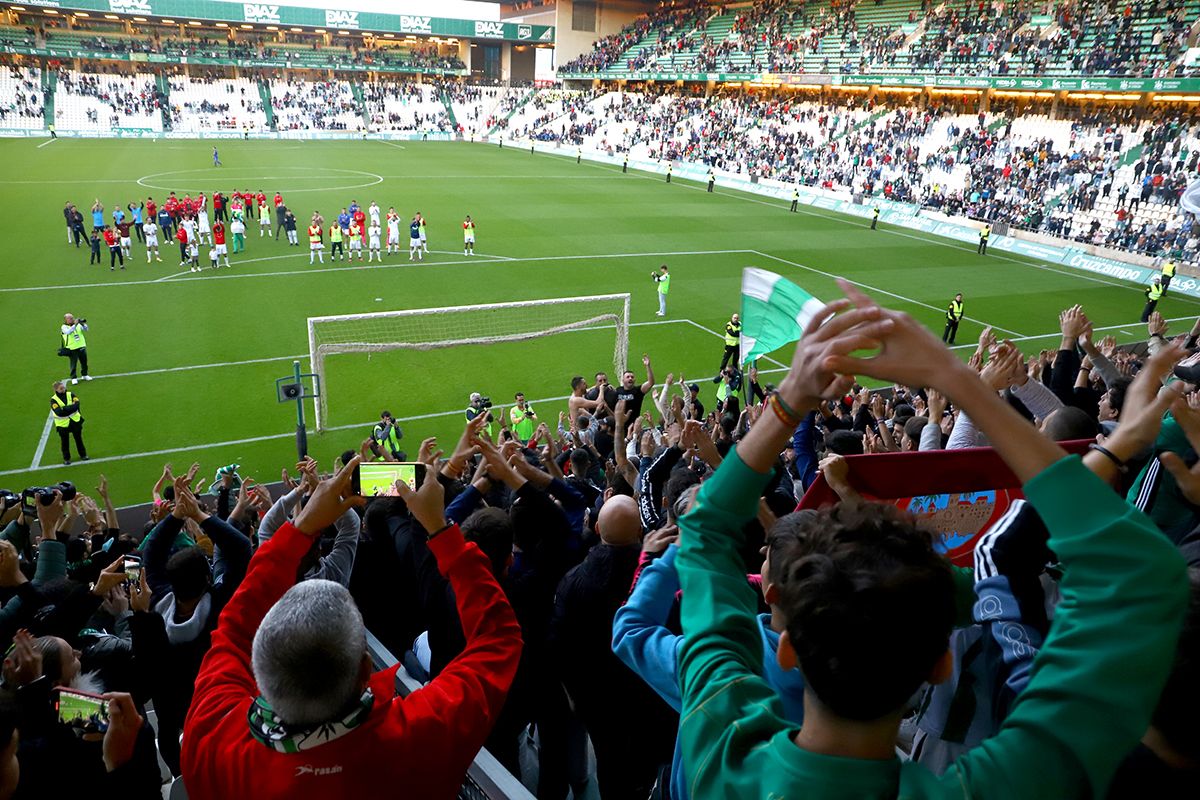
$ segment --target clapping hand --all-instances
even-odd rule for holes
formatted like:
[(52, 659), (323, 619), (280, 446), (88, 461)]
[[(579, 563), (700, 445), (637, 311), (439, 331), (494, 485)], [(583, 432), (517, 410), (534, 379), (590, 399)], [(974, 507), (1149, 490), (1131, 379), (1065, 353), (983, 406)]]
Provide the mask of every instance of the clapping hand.
[(413, 516), (429, 535), (435, 534), (446, 527), (444, 490), (438, 479), (434, 467), (440, 452), (436, 454), (430, 453), (426, 459), (422, 459), (426, 466), (424, 480), (416, 492), (403, 481), (397, 482), (396, 488)]
[(310, 536), (316, 535), (334, 523), (347, 510), (365, 504), (367, 498), (352, 494), (350, 484), (354, 472), (361, 462), (361, 458), (356, 456), (341, 468), (332, 478), (318, 483), (309, 500), (295, 517), (293, 525), (302, 532)]

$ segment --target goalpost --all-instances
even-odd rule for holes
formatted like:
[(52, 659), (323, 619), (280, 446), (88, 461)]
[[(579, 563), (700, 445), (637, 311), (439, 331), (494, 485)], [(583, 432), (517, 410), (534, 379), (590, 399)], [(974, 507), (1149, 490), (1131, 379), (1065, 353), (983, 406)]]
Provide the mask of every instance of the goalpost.
[(319, 377), (320, 392), (315, 404), (317, 431), (325, 431), (328, 426), (328, 384), (326, 380), (325, 361), (328, 355), (352, 353), (379, 353), (397, 350), (430, 350), (466, 345), (524, 341), (572, 331), (594, 328), (615, 330), (613, 365), (618, 375), (625, 370), (628, 346), (630, 294), (624, 293), (499, 303), (429, 308), (307, 318), (311, 370)]

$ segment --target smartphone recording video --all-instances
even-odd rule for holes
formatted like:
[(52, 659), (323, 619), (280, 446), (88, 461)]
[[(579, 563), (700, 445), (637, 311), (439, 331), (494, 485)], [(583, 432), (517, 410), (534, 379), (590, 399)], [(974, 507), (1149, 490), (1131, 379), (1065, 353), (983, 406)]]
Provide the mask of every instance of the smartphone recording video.
[(361, 494), (367, 497), (385, 495), (397, 481), (402, 481), (415, 491), (424, 480), (426, 467), (422, 462), (391, 462), (383, 463), (360, 464)]
[(60, 722), (80, 730), (85, 737), (92, 733), (100, 737), (108, 728), (107, 702), (101, 696), (60, 687), (56, 701), (57, 718)]
[(134, 556), (125, 556), (124, 561), (124, 569), (127, 580), (133, 583), (138, 583), (140, 580), (142, 565), (141, 559)]

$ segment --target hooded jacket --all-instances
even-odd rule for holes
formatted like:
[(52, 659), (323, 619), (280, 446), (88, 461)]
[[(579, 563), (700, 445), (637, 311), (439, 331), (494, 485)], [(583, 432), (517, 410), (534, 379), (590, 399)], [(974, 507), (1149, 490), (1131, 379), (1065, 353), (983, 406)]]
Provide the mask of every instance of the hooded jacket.
[[(661, 557), (643, 570), (628, 601), (616, 614), (613, 626), (613, 649), (619, 659), (643, 679), (676, 712), (681, 710), (682, 700), (678, 677), (678, 655), (684, 636), (672, 632), (666, 624), (680, 586), (674, 563), (679, 548), (672, 543)], [(781, 698), (787, 719), (798, 726), (802, 724), (804, 711), (803, 700), (805, 681), (798, 669), (784, 671), (775, 660), (781, 635), (770, 628), (770, 614), (760, 614), (757, 619), (763, 644), (763, 677)], [(670, 794), (671, 800), (685, 800), (689, 798), (679, 742), (677, 738), (671, 767)]]

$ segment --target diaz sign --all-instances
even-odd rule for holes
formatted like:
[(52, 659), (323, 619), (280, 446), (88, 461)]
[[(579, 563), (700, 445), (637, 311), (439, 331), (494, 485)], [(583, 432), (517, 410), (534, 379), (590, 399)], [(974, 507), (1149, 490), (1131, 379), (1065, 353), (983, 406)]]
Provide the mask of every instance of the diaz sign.
[(277, 24), (281, 22), (279, 11), (281, 6), (250, 3), (243, 4), (243, 13), (245, 21), (249, 22), (268, 23), (273, 23)]
[(474, 26), (475, 36), (479, 37), (496, 38), (504, 38), (504, 24), (499, 22), (475, 21)]
[(359, 29), (360, 25), (359, 20), (359, 13), (354, 11), (330, 10), (325, 11), (326, 27), (345, 29)]
[(407, 15), (402, 14), (400, 17), (400, 31), (407, 33), (417, 33), (432, 34), (432, 17)]

